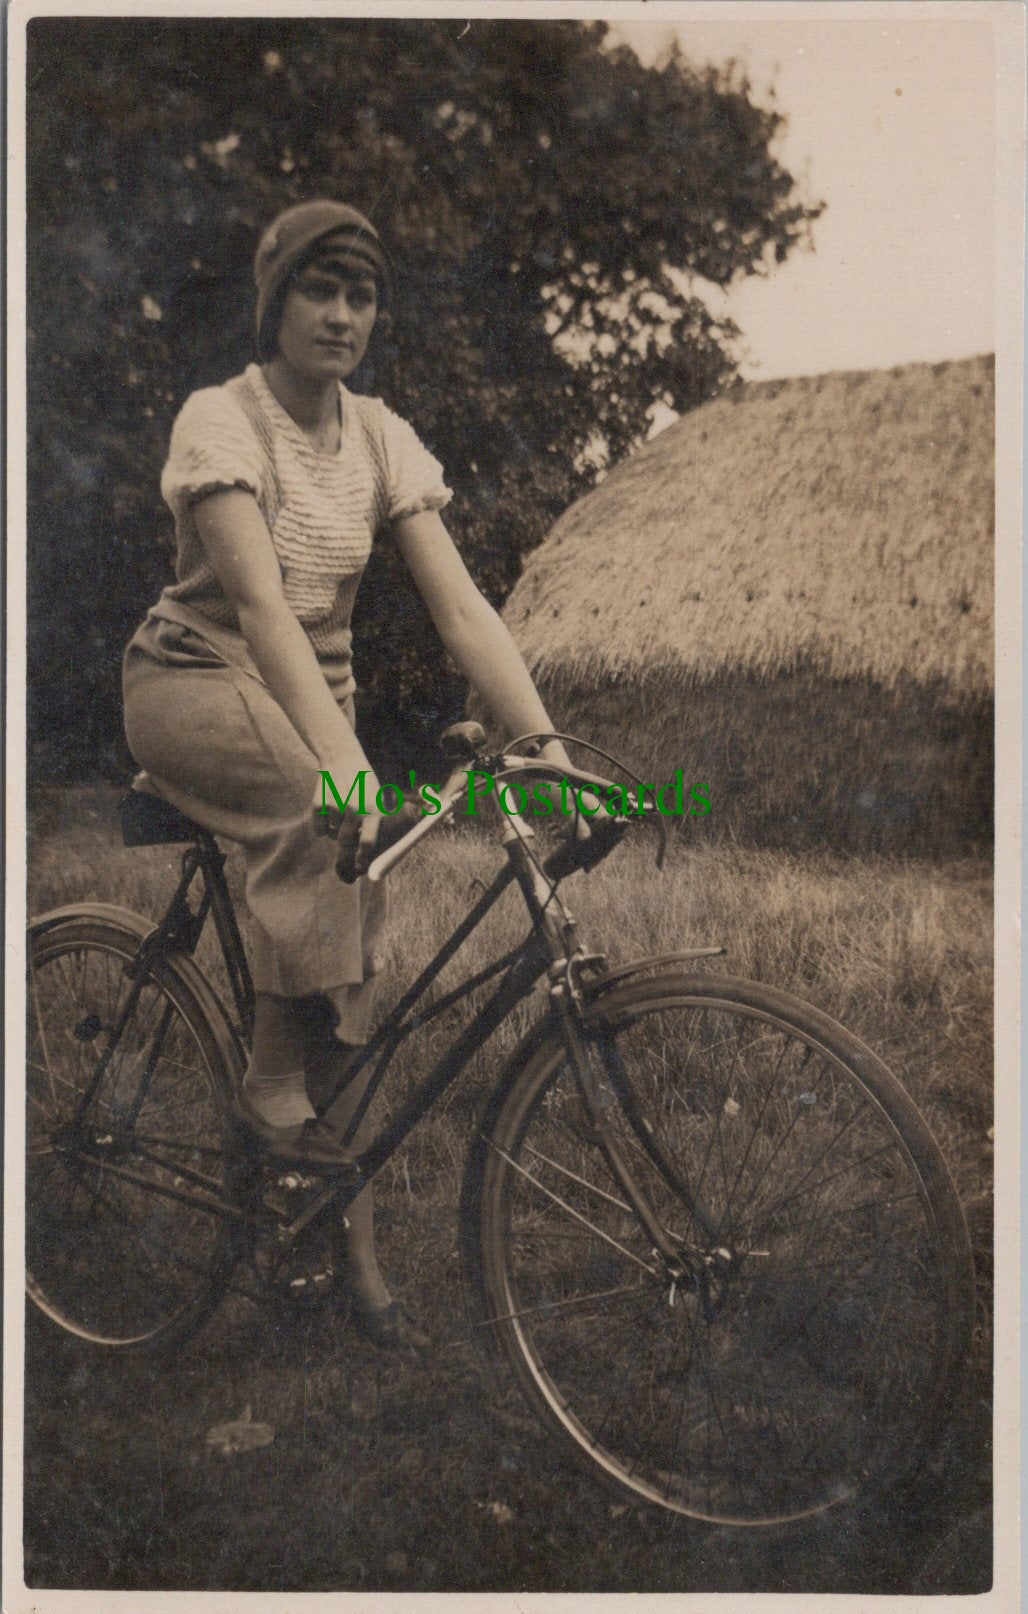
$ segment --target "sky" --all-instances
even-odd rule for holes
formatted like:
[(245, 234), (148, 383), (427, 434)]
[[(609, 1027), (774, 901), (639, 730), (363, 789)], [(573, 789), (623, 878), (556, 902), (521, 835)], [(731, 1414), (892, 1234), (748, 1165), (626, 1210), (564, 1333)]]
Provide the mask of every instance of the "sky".
[[(993, 182), (995, 162), (993, 41), (988, 19), (868, 16), (791, 20), (755, 17), (739, 6), (739, 21), (684, 20), (673, 26), (686, 56), (698, 65), (735, 59), (747, 69), (755, 100), (773, 103), (789, 120), (774, 153), (801, 184), (804, 198), (828, 204), (814, 228), (814, 251), (800, 251), (765, 278), (748, 277), (723, 294), (696, 283), (717, 313), (728, 311), (744, 333), (742, 375), (760, 379), (962, 357), (995, 349)], [(618, 33), (648, 63), (667, 45), (668, 23), (618, 23)]]

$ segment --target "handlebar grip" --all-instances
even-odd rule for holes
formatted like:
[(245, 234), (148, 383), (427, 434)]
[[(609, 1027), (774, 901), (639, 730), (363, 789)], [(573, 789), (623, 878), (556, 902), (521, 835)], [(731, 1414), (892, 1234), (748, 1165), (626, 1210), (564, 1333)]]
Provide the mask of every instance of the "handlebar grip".
[(455, 770), (440, 792), (441, 812), (431, 815), (421, 813), (414, 804), (408, 804), (409, 814), (403, 827), (398, 833), (388, 833), (384, 845), (381, 840), (375, 856), (367, 870), (366, 877), (372, 883), (379, 881), (435, 826), (452, 815), (455, 803), (463, 789), (461, 772)]
[(555, 850), (543, 863), (543, 871), (549, 879), (557, 881), (577, 871), (593, 867), (609, 854), (624, 836), (631, 822), (629, 818), (612, 816), (602, 820), (590, 821), (588, 839), (570, 840)]
[(403, 859), (416, 843), (432, 829), (437, 821), (436, 817), (426, 816), (407, 830), (403, 839), (378, 851), (366, 872), (366, 878), (373, 884), (381, 880), (397, 863)]
[(337, 837), (336, 875), (345, 883), (350, 884), (370, 873), (371, 866), (389, 849), (412, 830), (420, 822), (421, 815), (415, 803), (406, 802), (396, 815), (376, 819), (374, 825), (376, 833), (373, 839), (365, 841), (361, 830), (369, 821), (348, 809), (344, 813)]

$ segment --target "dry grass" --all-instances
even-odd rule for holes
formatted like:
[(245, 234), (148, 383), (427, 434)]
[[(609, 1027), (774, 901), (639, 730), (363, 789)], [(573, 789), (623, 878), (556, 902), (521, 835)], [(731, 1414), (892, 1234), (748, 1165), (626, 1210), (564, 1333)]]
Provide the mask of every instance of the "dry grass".
[(803, 661), (835, 677), (868, 676), (888, 687), (909, 676), (973, 696), (992, 687), (993, 463), (993, 361), (987, 356), (954, 363), (906, 366), (892, 371), (839, 373), (743, 386), (691, 413), (614, 471), (602, 486), (570, 508), (529, 562), (504, 612), (533, 669), (586, 688), (634, 678), (657, 665), (702, 678), (731, 668), (768, 676)]
[(637, 770), (644, 779), (660, 784), (680, 766), (687, 781), (706, 781), (712, 810), (705, 818), (685, 820), (685, 838), (796, 850), (829, 847), (841, 852), (951, 856), (989, 849), (992, 840), (993, 716), (991, 697), (962, 698), (907, 678), (889, 689), (868, 678), (832, 678), (806, 666), (767, 677), (728, 669), (709, 679), (684, 679), (680, 669), (656, 665), (626, 681), (590, 686), (579, 684), (566, 669), (543, 683), (548, 709), (556, 726), (599, 742)]
[[(918, 860), (861, 858), (677, 843), (663, 875), (653, 867), (650, 833), (643, 829), (595, 874), (567, 886), (586, 943), (600, 942), (613, 963), (697, 945), (723, 945), (727, 956), (715, 966), (729, 973), (764, 980), (814, 1002), (865, 1038), (900, 1075), (926, 1112), (939, 1111), (942, 1129), (957, 1125), (942, 1113), (956, 1106), (969, 1130), (950, 1153), (950, 1168), (973, 1184), (981, 1169), (979, 1148), (991, 1116), (991, 874), (984, 859), (952, 860), (940, 866)], [(29, 868), (30, 912), (76, 900), (105, 900), (156, 915), (166, 903), (177, 873), (179, 853), (174, 846), (127, 850), (119, 844), (113, 810), (116, 793), (101, 786), (92, 791), (47, 791), (37, 812)], [(387, 1002), (427, 963), (497, 866), (498, 851), (483, 833), (443, 830), (409, 862), (393, 886), (391, 937), (383, 997)], [(510, 945), (524, 923), (520, 896), (511, 889), (441, 979), (439, 992)], [(399, 1096), (450, 1039), (464, 1012), (457, 1005), (401, 1050), (389, 1086)], [(536, 1010), (524, 1004), (480, 1056), (484, 1077), (511, 1051)], [(452, 1091), (442, 1103), (474, 1115), (482, 1096)], [(217, 979), (220, 961), (209, 926), (199, 960)], [(228, 872), (237, 900), (241, 891), (239, 864), (231, 853)]]

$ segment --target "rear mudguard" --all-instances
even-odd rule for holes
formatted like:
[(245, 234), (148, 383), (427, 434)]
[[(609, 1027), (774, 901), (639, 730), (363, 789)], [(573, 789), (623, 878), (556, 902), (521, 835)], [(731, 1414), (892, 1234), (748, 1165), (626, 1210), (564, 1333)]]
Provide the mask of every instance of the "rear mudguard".
[(138, 913), (117, 905), (92, 902), (82, 902), (60, 906), (28, 921), (28, 932), (30, 936), (42, 933), (70, 919), (81, 918), (103, 920), (118, 924), (138, 935), (141, 940), (153, 931), (156, 925)]

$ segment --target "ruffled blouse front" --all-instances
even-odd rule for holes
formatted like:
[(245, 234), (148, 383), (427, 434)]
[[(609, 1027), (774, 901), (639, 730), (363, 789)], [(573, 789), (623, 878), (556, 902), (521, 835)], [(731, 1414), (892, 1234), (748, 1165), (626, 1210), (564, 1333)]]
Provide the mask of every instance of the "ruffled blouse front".
[(376, 531), (402, 516), (445, 506), (452, 496), (444, 481), (442, 468), (409, 425), (378, 400), (353, 394), (340, 384), (341, 438), (338, 452), (322, 455), (273, 395), (257, 365), (250, 365), (241, 377), (190, 395), (176, 420), (160, 489), (174, 516), (176, 533), (176, 582), (165, 590), (153, 614), (194, 627), (203, 620), (238, 634), (237, 615), (209, 565), (195, 525), (195, 507), (209, 492), (238, 487), (252, 492), (268, 526), (282, 571), (284, 595), (321, 659), (350, 660), (350, 613)]

